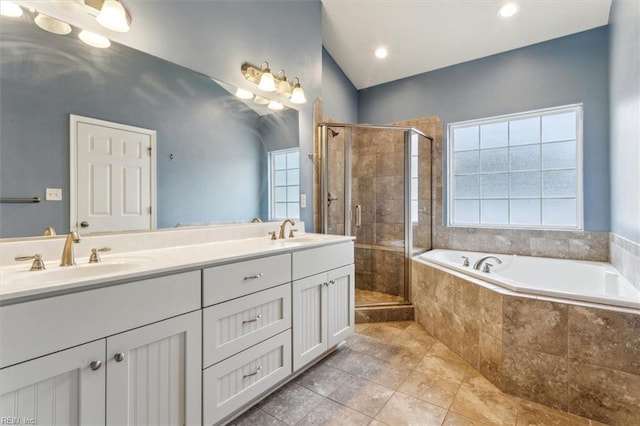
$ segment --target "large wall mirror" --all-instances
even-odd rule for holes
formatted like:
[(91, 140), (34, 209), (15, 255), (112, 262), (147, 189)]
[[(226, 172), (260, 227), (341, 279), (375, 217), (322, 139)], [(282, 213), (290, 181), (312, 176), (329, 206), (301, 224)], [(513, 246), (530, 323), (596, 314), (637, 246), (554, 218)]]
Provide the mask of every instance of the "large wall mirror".
[[(106, 49), (91, 47), (79, 40), (77, 28), (68, 36), (50, 34), (34, 25), (32, 13), (18, 19), (0, 18), (0, 197), (40, 197), (43, 201), (37, 204), (21, 203), (0, 203), (0, 237), (19, 237), (41, 235), (45, 228), (51, 226), (60, 234), (70, 230), (70, 192), (69, 115), (78, 115), (156, 131), (157, 201), (157, 228), (169, 228), (181, 225), (247, 222), (253, 217), (268, 218), (268, 152), (298, 147), (298, 111), (291, 109), (272, 111), (265, 106), (236, 98), (231, 88), (204, 75), (128, 47), (113, 43)], [(45, 201), (45, 188), (62, 188), (62, 201)]]

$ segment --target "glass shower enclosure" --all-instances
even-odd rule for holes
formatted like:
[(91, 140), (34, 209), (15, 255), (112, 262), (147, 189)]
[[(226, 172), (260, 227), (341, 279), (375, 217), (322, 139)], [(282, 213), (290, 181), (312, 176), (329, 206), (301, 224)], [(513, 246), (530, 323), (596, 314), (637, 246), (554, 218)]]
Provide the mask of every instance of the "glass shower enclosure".
[(324, 123), (320, 125), (321, 155), (321, 224), (323, 233), (355, 236), (356, 307), (402, 304), (410, 304), (411, 257), (432, 248), (432, 138), (411, 127), (362, 125), (338, 123)]

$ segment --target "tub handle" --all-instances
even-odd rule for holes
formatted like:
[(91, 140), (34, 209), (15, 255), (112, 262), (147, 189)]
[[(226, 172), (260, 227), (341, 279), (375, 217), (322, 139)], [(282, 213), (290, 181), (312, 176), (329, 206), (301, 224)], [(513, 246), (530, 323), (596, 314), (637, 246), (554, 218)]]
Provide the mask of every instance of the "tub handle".
[(461, 256), (461, 257), (463, 260), (462, 266), (466, 267), (470, 266), (469, 259), (467, 256)]
[(485, 273), (489, 273), (492, 271), (489, 269), (495, 265), (489, 263), (485, 263), (482, 271)]

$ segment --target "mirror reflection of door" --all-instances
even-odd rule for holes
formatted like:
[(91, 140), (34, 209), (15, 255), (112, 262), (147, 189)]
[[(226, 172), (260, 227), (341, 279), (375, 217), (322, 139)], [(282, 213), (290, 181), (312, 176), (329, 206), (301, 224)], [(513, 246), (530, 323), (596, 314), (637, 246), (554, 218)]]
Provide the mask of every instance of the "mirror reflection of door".
[(70, 115), (71, 153), (71, 189), (70, 194), (71, 228), (87, 233), (154, 229), (156, 225), (155, 200), (155, 147), (156, 131), (74, 115)]

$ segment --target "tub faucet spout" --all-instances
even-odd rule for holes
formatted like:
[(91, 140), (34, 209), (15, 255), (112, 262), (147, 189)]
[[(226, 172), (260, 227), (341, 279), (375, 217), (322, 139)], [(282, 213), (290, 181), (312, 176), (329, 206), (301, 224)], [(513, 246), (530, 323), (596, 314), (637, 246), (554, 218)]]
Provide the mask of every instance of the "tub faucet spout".
[(502, 264), (502, 261), (498, 258), (494, 256), (488, 255), (490, 256), (486, 256), (482, 257), (475, 262), (473, 266), (474, 271), (475, 270), (480, 270), (480, 268), (484, 262), (490, 259), (492, 259), (496, 260), (498, 264)]

